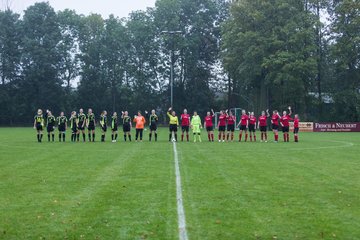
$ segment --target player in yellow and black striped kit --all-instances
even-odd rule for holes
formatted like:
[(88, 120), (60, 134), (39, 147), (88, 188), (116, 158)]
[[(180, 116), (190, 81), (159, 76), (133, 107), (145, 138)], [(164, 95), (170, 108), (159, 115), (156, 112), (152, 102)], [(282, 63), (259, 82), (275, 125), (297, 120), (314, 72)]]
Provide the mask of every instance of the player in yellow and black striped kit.
[(78, 119), (78, 123), (77, 127), (78, 125), (77, 141), (79, 141), (80, 135), (80, 131), (82, 134), (84, 143), (86, 140), (85, 128), (86, 122), (86, 115), (84, 113), (82, 107), (79, 111), (79, 113), (77, 117)]
[(43, 133), (42, 133), (44, 125), (44, 122), (43, 113), (41, 109), (38, 109), (37, 114), (34, 118), (34, 129), (36, 129), (37, 133), (37, 138), (38, 142), (41, 142), (42, 140)]
[(105, 137), (107, 130), (107, 111), (103, 111), (100, 116), (100, 120), (101, 134), (102, 134), (101, 137), (101, 142), (105, 142)]
[(62, 138), (63, 140), (64, 143), (65, 141), (65, 135), (67, 127), (67, 120), (68, 122), (66, 115), (65, 117), (64, 112), (61, 112), (59, 117), (57, 119), (58, 128), (59, 132), (59, 141), (60, 143)]
[(131, 117), (129, 117), (128, 112), (129, 111), (124, 111), (126, 112), (122, 112), (122, 117), (121, 117), (123, 120), (123, 127), (124, 137), (124, 141), (128, 140), (127, 139), (127, 135), (128, 136), (130, 143), (131, 141)]
[(89, 110), (88, 108), (88, 113), (86, 121), (86, 125), (88, 129), (88, 133), (89, 143), (91, 140), (91, 135), (92, 137), (92, 142), (96, 141), (95, 140), (95, 130), (96, 122), (94, 112), (93, 114), (91, 107)]
[(75, 142), (78, 135), (78, 119), (75, 111), (72, 111), (70, 119), (69, 118), (70, 123), (70, 127), (72, 132), (71, 137), (71, 142)]
[(111, 135), (112, 142), (116, 142), (117, 141), (118, 133), (118, 117), (116, 112), (114, 112), (112, 117), (111, 118), (111, 123), (112, 137)]
[(156, 142), (157, 140), (157, 130), (158, 116), (156, 114), (155, 110), (152, 110), (150, 116), (148, 116), (148, 113), (149, 112), (145, 111), (147, 117), (150, 117), (149, 118), (149, 126), (150, 130), (149, 137), (149, 141), (153, 140), (152, 139), (152, 135), (154, 132), (154, 137)]
[(47, 128), (48, 142), (50, 142), (50, 134), (52, 138), (53, 143), (54, 142), (54, 138), (55, 136), (54, 132), (55, 128), (56, 119), (53, 115), (51, 111), (47, 111)]

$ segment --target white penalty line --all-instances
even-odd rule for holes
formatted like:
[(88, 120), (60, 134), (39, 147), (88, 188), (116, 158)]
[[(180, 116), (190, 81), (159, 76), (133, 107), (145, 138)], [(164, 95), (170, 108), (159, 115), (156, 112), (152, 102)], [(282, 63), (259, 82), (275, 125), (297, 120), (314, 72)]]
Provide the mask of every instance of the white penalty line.
[(184, 211), (182, 194), (181, 177), (180, 172), (178, 155), (177, 151), (176, 144), (177, 143), (173, 142), (174, 160), (175, 166), (176, 186), (177, 209), (178, 217), (178, 219), (179, 240), (188, 240), (188, 237), (186, 229), (185, 211)]

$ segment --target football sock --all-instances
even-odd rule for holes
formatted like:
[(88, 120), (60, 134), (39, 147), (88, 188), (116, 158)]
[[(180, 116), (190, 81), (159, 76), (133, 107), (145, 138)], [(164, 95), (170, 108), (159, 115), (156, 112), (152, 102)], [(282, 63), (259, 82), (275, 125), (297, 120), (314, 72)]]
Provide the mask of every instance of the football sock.
[(86, 134), (85, 133), (81, 134), (83, 135), (83, 140), (85, 143), (86, 139)]
[(227, 134), (227, 138), (226, 136), (228, 142), (229, 138), (230, 134), (228, 132)]
[(128, 136), (130, 143), (131, 141), (131, 135)]
[(40, 137), (38, 133), (37, 136), (37, 141), (40, 142)]
[(256, 135), (254, 135), (254, 142), (256, 142)]
[(223, 142), (225, 139), (225, 132), (223, 135)]
[(91, 134), (89, 132), (88, 135), (89, 143), (91, 140)]
[(62, 134), (63, 140), (65, 143), (65, 133)]
[(201, 135), (202, 134), (198, 133), (199, 141), (200, 142), (202, 142)]
[(61, 133), (59, 133), (58, 137), (59, 135), (59, 142), (61, 142)]
[(117, 140), (118, 134), (116, 132), (115, 136), (115, 140)]
[(172, 134), (170, 132), (169, 137), (169, 141), (171, 141)]
[(211, 136), (208, 132), (208, 140), (211, 141)]
[(50, 132), (48, 135), (48, 140), (50, 143)]
[(252, 143), (252, 135), (250, 133), (250, 140)]
[(155, 133), (155, 141), (157, 141), (157, 133)]
[(242, 139), (242, 134), (239, 134), (239, 141), (243, 140)]
[(149, 141), (151, 141), (152, 135), (153, 134), (149, 133)]
[(126, 134), (124, 134), (124, 141), (128, 140), (127, 139)]
[(267, 133), (264, 133), (265, 141), (267, 141)]
[(182, 134), (181, 136), (181, 140), (182, 142), (184, 138), (184, 134)]
[(112, 142), (114, 139), (114, 134), (112, 134), (111, 136)]
[(189, 134), (187, 132), (186, 136), (188, 142), (189, 140)]
[(248, 138), (248, 134), (246, 132), (245, 137), (245, 142), (246, 142)]
[(95, 133), (93, 133), (92, 136), (92, 140), (94, 143), (95, 139)]
[(219, 133), (218, 137), (218, 140), (221, 140), (221, 135)]
[(175, 141), (177, 141), (177, 133), (175, 133)]
[(211, 134), (211, 138), (213, 142), (214, 140), (214, 134)]
[(79, 141), (80, 137), (80, 133), (76, 134), (77, 141)]

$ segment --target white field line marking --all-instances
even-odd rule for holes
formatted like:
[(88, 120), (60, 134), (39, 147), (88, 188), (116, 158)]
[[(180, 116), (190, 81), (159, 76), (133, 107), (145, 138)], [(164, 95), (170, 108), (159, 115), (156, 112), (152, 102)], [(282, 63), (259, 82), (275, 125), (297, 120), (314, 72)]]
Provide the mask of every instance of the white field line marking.
[(178, 219), (179, 240), (188, 240), (188, 238), (186, 228), (185, 211), (184, 211), (182, 194), (181, 179), (179, 164), (178, 154), (177, 151), (176, 144), (177, 143), (173, 142), (174, 160), (175, 166), (176, 186), (177, 209), (178, 217)]
[(355, 144), (351, 142), (339, 141), (326, 141), (329, 142), (340, 143), (343, 145), (329, 146), (320, 147), (306, 148), (299, 148), (287, 149), (290, 150), (294, 151), (301, 150), (317, 150), (324, 149), (341, 148), (351, 147), (355, 146)]

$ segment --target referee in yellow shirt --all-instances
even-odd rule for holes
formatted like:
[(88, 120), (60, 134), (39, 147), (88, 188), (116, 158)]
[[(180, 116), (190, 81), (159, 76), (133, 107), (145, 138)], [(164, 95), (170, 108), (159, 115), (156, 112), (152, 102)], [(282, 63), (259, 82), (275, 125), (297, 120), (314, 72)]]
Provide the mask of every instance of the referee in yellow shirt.
[(167, 114), (170, 120), (169, 123), (169, 132), (170, 130), (169, 137), (169, 141), (171, 141), (172, 135), (173, 133), (175, 138), (173, 138), (173, 141), (177, 141), (177, 128), (179, 124), (178, 117), (177, 118), (176, 114), (174, 110), (173, 112), (171, 106), (168, 110)]

